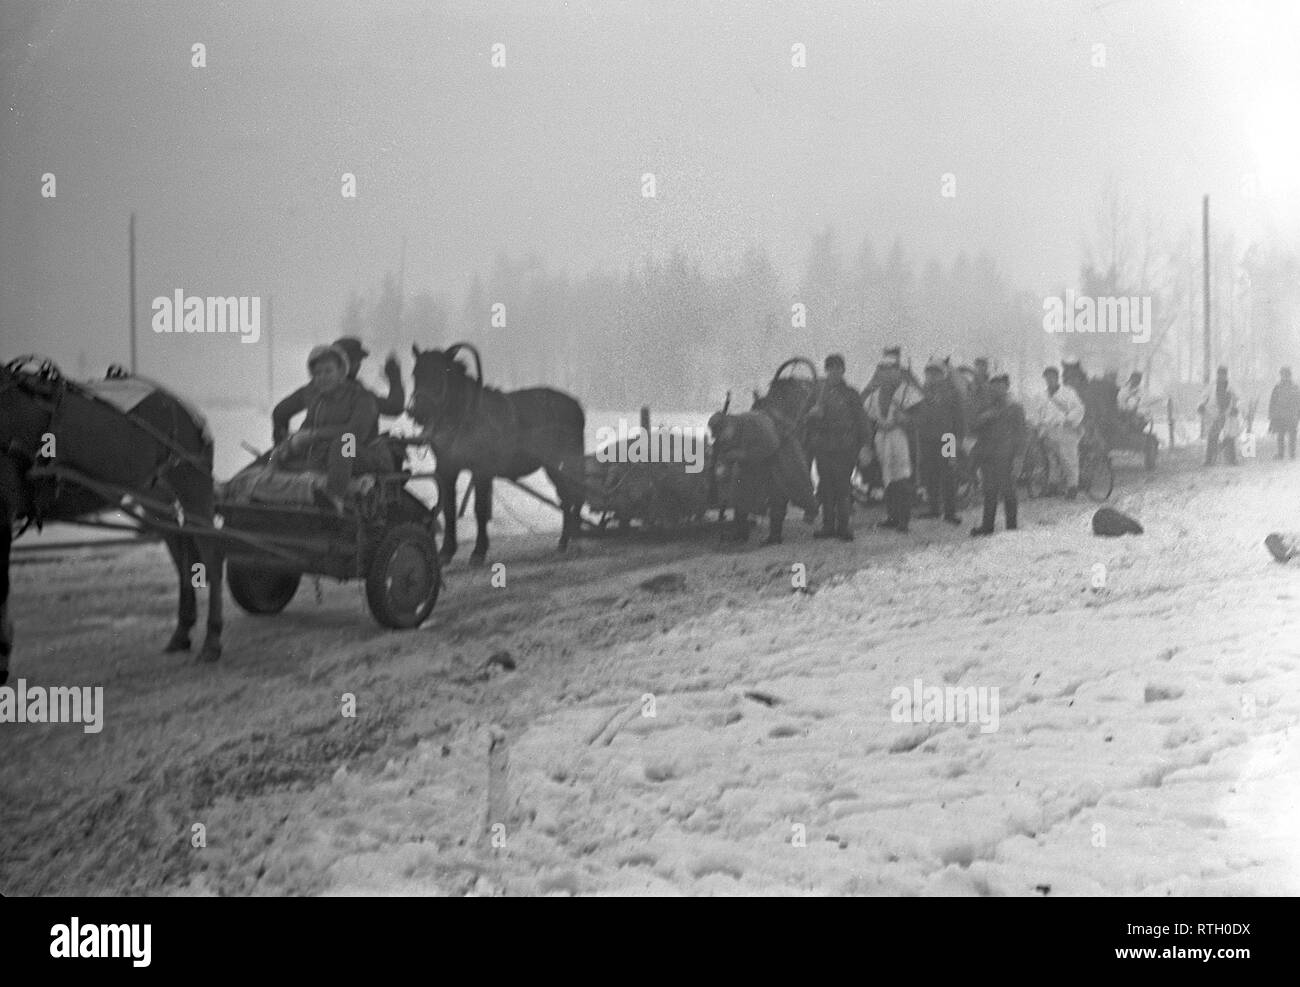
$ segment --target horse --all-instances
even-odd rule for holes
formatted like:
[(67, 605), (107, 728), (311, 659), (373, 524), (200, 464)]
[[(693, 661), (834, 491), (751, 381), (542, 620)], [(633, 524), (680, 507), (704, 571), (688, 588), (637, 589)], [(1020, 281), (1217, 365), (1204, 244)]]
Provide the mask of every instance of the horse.
[[(769, 520), (768, 544), (781, 543), (788, 504), (792, 501), (804, 508), (806, 520), (815, 517), (816, 504), (811, 482), (811, 472), (804, 450), (805, 417), (817, 398), (819, 384), (815, 365), (799, 356), (780, 365), (764, 395), (754, 390), (750, 413), (729, 416), (730, 395), (723, 409), (709, 418), (709, 428), (715, 439), (720, 486), (725, 489), (724, 506), (734, 510), (732, 533), (723, 537), (743, 542), (750, 532), (749, 514), (767, 511)], [(799, 364), (807, 365), (813, 374), (813, 381), (781, 376), (786, 369)]]
[[(214, 510), (213, 443), (205, 428), (179, 399), (150, 383), (151, 392), (127, 413), (95, 395), (93, 391), (66, 379), (52, 362), (21, 358), (0, 367), (0, 571), (0, 684), (6, 681), (14, 637), (8, 612), (10, 551), (16, 524), (48, 521), (73, 521), (98, 511), (120, 507), (124, 492), (145, 519), (184, 525), (191, 520), (211, 531)], [(223, 553), (217, 541), (182, 532), (166, 533), (164, 540), (177, 573), (179, 592), (177, 625), (164, 649), (167, 653), (190, 650), (190, 631), (198, 618), (192, 563), (201, 559), (209, 593), (207, 628), (199, 660), (214, 661), (221, 655)]]
[[(414, 388), (407, 411), (424, 428), (436, 458), (435, 472), (445, 524), (441, 557), (450, 562), (457, 550), (456, 523), (456, 483), (462, 470), (472, 474), (478, 537), (469, 561), (481, 565), (489, 547), (487, 524), (491, 517), (493, 477), (515, 480), (543, 468), (554, 485), (560, 500), (563, 521), (558, 550), (565, 551), (571, 538), (578, 533), (585, 494), (584, 411), (575, 397), (545, 386), (505, 392), (483, 384), (481, 357), (470, 343), (456, 343), (445, 350), (412, 348)], [(463, 349), (474, 357), (475, 377), (470, 377), (467, 366), (457, 358)]]

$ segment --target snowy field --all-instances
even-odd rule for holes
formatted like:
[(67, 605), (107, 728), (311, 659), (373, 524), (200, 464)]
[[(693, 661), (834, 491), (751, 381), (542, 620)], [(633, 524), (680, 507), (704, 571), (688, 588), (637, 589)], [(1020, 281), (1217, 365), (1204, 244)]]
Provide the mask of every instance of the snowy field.
[[(558, 560), (549, 534), (497, 538), (490, 560), (506, 563), (506, 588), (458, 560), (432, 619), (416, 633), (383, 632), (369, 620), (356, 585), (305, 584), (283, 616), (256, 620), (227, 602), (226, 656), (212, 668), (160, 653), (174, 604), (171, 573), (159, 546), (33, 558), (14, 568), (17, 647), (11, 683), (105, 686), (105, 729), (93, 736), (72, 725), (7, 726), (0, 775), (0, 890), (7, 894), (132, 893), (1195, 895), (1300, 893), (1300, 565), (1278, 566), (1260, 545), (1269, 530), (1300, 528), (1300, 466), (1275, 463), (1269, 458), (1202, 471), (1195, 448), (1173, 455), (1151, 476), (1126, 459), (1113, 501), (1146, 524), (1146, 535), (1109, 541), (1091, 536), (1089, 502), (1022, 501), (1022, 531), (976, 541), (940, 522), (916, 522), (910, 537), (869, 531), (876, 512), (858, 512), (856, 544), (816, 542), (797, 520), (780, 548), (719, 549), (713, 531), (587, 540)], [(974, 722), (898, 722), (890, 694), (917, 681), (997, 695), (996, 730)], [(808, 592), (791, 589), (794, 565), (806, 567)], [(340, 715), (343, 693), (356, 696), (356, 718)], [(204, 826), (206, 847), (191, 846), (195, 824)]]

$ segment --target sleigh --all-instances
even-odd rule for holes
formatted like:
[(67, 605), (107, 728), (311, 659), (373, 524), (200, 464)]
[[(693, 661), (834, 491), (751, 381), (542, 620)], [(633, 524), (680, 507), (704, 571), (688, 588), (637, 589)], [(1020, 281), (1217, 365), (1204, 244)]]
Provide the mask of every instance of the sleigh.
[(642, 432), (607, 444), (585, 458), (586, 505), (597, 518), (596, 527), (603, 530), (612, 522), (625, 531), (635, 522), (652, 529), (669, 529), (701, 522), (708, 510), (718, 506), (713, 473), (712, 447), (706, 438), (699, 462), (662, 461), (663, 442), (653, 448), (655, 461), (649, 461), (652, 443), (662, 434), (649, 427), (649, 409), (642, 409)]

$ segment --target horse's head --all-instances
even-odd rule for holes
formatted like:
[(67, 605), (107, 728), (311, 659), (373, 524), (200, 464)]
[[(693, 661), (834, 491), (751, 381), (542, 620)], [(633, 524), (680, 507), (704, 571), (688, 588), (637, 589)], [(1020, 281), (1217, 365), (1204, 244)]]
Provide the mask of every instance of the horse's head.
[(417, 423), (423, 426), (431, 424), (435, 419), (456, 421), (464, 412), (474, 389), (481, 385), (481, 373), (478, 381), (471, 378), (466, 365), (457, 358), (459, 350), (466, 349), (473, 353), (477, 365), (479, 355), (470, 344), (462, 343), (446, 348), (421, 351), (413, 344), (412, 349), (415, 360), (413, 371), (414, 387), (407, 411)]
[(34, 358), (21, 358), (0, 366), (0, 455), (33, 458), (41, 445), (41, 437), (48, 428), (63, 380), (56, 369), (48, 361), (35, 368), (31, 365)]
[(752, 410), (776, 413), (791, 421), (798, 422), (811, 406), (815, 398), (816, 384), (806, 379), (791, 377), (781, 377), (772, 381), (766, 393), (761, 395), (755, 390)]

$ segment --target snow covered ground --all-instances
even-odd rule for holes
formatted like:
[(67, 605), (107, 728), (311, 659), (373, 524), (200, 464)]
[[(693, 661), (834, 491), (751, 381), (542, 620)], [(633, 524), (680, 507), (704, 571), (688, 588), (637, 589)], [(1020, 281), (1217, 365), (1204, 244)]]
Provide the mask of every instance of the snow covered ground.
[[(256, 620), (229, 606), (225, 658), (212, 668), (159, 654), (173, 604), (170, 574), (158, 547), (40, 559), (15, 568), (18, 647), (13, 673), (34, 684), (105, 685), (106, 727), (95, 736), (68, 725), (0, 725), (0, 889), (6, 893), (857, 894), (1297, 894), (1300, 883), (1300, 565), (1278, 566), (1260, 545), (1267, 531), (1300, 528), (1300, 467), (1264, 459), (1202, 471), (1189, 449), (1148, 475), (1132, 464), (1121, 470), (1114, 502), (1147, 525), (1143, 537), (1095, 539), (1089, 502), (1022, 502), (1022, 531), (976, 541), (940, 522), (916, 522), (912, 536), (869, 532), (874, 512), (859, 513), (856, 544), (819, 543), (796, 521), (783, 547), (719, 550), (711, 531), (659, 543), (640, 536), (584, 541), (568, 560), (556, 561), (551, 534), (496, 540), (490, 560), (506, 563), (506, 588), (458, 559), (432, 621), (415, 633), (383, 633), (366, 616), (356, 586), (305, 586), (283, 616)], [(894, 690), (910, 690), (972, 686), (998, 713), (976, 722), (898, 722)], [(793, 566), (806, 567), (808, 592), (791, 588)], [(356, 696), (356, 717), (340, 715), (343, 693)]]

